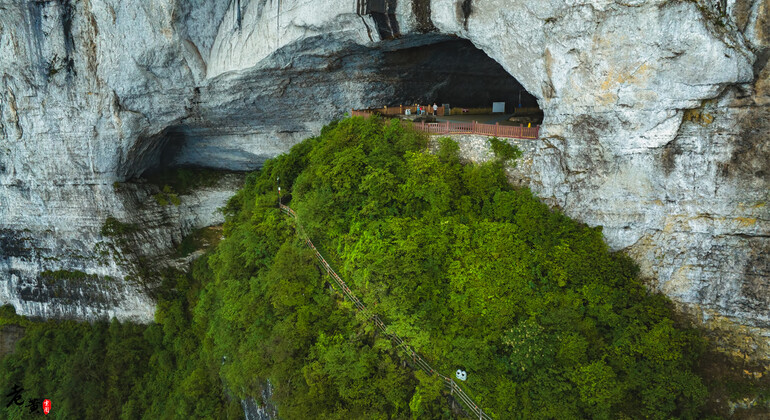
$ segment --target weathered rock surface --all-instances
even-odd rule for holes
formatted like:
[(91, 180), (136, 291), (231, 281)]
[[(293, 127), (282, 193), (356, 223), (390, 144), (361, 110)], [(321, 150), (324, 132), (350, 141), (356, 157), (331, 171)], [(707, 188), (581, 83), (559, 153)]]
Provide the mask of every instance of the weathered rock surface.
[(24, 336), (24, 328), (18, 325), (11, 324), (0, 326), (0, 357), (3, 357), (14, 352), (16, 346), (16, 342)]
[[(591, 225), (601, 225), (612, 249), (626, 249), (639, 263), (650, 284), (714, 327), (749, 334), (753, 353), (770, 358), (770, 211), (767, 206), (770, 177), (770, 65), (770, 3), (766, 0), (590, 0), (578, 2), (561, 0), (442, 0), (323, 2), (250, 0), (50, 1), (0, 0), (0, 279), (0, 301), (17, 303), (19, 312), (33, 315), (151, 319), (152, 303), (138, 287), (126, 281), (134, 256), (121, 256), (115, 239), (101, 236), (100, 229), (107, 216), (138, 225), (139, 254), (165, 261), (172, 245), (193, 228), (217, 221), (211, 210), (224, 203), (228, 188), (205, 192), (176, 208), (143, 205), (151, 191), (141, 184), (115, 190), (112, 182), (130, 180), (152, 168), (170, 165), (200, 165), (239, 170), (252, 169), (306, 137), (350, 108), (434, 99), (465, 84), (453, 76), (468, 71), (452, 61), (451, 48), (436, 56), (437, 44), (465, 38), (486, 53), (536, 97), (545, 113), (543, 137), (520, 175), (546, 202)], [(85, 287), (83, 301), (74, 294), (65, 302), (35, 290), (43, 270), (77, 270), (115, 280)], [(441, 77), (421, 77), (415, 62), (450, 69)], [(489, 74), (487, 64), (478, 64), (479, 74)], [(465, 90), (484, 90), (471, 84)]]
[(266, 381), (262, 391), (259, 396), (258, 401), (252, 397), (245, 400), (241, 400), (241, 405), (244, 411), (244, 416), (246, 420), (260, 420), (277, 419), (279, 418), (277, 410), (272, 398), (273, 394), (272, 384), (268, 381)]

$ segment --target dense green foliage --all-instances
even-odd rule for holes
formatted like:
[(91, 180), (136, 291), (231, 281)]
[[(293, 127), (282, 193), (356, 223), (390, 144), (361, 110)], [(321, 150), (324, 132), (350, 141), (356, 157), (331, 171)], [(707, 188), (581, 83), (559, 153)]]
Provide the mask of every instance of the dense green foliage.
[(108, 400), (126, 418), (234, 417), (238, 407), (224, 396), (223, 387), (237, 397), (258, 396), (266, 378), (275, 386), (274, 398), (283, 419), (452, 418), (439, 381), (407, 367), (397, 350), (332, 289), (309, 252), (294, 232), (293, 222), (277, 210), (276, 179), (314, 242), (369, 308), (374, 311), (446, 376), (461, 368), (469, 373), (463, 387), (484, 409), (499, 418), (696, 418), (707, 392), (692, 370), (703, 344), (694, 332), (675, 327), (666, 299), (645, 291), (629, 258), (608, 252), (599, 228), (589, 228), (545, 207), (526, 189), (513, 189), (504, 177), (503, 162), (516, 156), (515, 150), (493, 142), (498, 159), (482, 165), (461, 165), (457, 144), (445, 138), (436, 154), (426, 153), (426, 138), (399, 125), (354, 117), (326, 127), (320, 135), (295, 146), (290, 153), (268, 161), (260, 173), (251, 175), (226, 207), (225, 239), (207, 261), (196, 265), (192, 279), (176, 276), (162, 290), (155, 323), (146, 329), (117, 323), (91, 325), (49, 322), (31, 328), (14, 355), (3, 360), (0, 393), (16, 382), (37, 393), (54, 393), (69, 418), (94, 418), (88, 412)]
[(25, 317), (18, 315), (12, 305), (4, 305), (0, 307), (0, 326), (8, 324), (23, 326), (27, 326), (31, 322)]
[[(501, 418), (649, 417), (696, 416), (705, 396), (705, 388), (691, 369), (702, 343), (694, 332), (675, 328), (665, 298), (647, 293), (636, 277), (636, 269), (626, 257), (609, 253), (599, 229), (591, 229), (543, 206), (529, 191), (512, 189), (503, 174), (501, 159), (482, 165), (460, 165), (456, 144), (446, 138), (437, 154), (424, 153), (425, 140), (397, 124), (383, 124), (376, 120), (349, 119), (327, 128), (320, 136), (296, 146), (291, 153), (272, 160), (228, 206), (227, 238), (211, 261), (215, 280), (205, 290), (196, 314), (210, 325), (206, 345), (213, 352), (228, 353), (233, 361), (222, 368), (227, 383), (248, 393), (254, 376), (274, 379), (282, 409), (298, 418), (306, 409), (330, 418), (360, 402), (365, 407), (395, 401), (377, 411), (393, 415), (407, 399), (414, 413), (421, 398), (417, 389), (436, 400), (428, 385), (388, 383), (390, 393), (400, 388), (403, 400), (369, 394), (378, 388), (378, 373), (356, 365), (372, 357), (391, 363), (390, 343), (380, 342), (366, 325), (339, 321), (328, 296), (317, 292), (322, 284), (309, 255), (286, 233), (291, 228), (275, 208), (275, 181), (278, 177), (309, 234), (367, 304), (448, 376), (459, 367), (468, 371), (467, 389), (481, 405)], [(337, 380), (337, 375), (355, 375), (368, 381)], [(345, 396), (352, 387), (365, 395)], [(333, 410), (322, 402), (330, 399), (338, 405)], [(310, 398), (318, 393), (324, 395), (323, 401)]]
[[(239, 418), (243, 415), (237, 401), (224, 395), (215, 360), (203, 360), (198, 350), (200, 341), (191, 325), (188, 308), (196, 302), (198, 287), (188, 276), (179, 276), (166, 278), (165, 292), (159, 300), (155, 323), (149, 326), (113, 322), (79, 323), (68, 321), (31, 322), (16, 315), (12, 308), (7, 306), (0, 309), (0, 325), (11, 323), (24, 325), (25, 337), (17, 343), (15, 352), (0, 361), (0, 395), (7, 396), (16, 385), (22, 388), (23, 405), (6, 407), (9, 398), (0, 403), (0, 419), (30, 419), (29, 400), (47, 398), (53, 401), (51, 417), (59, 419), (110, 419)], [(194, 270), (197, 278), (204, 278), (208, 270), (204, 260), (199, 260)]]

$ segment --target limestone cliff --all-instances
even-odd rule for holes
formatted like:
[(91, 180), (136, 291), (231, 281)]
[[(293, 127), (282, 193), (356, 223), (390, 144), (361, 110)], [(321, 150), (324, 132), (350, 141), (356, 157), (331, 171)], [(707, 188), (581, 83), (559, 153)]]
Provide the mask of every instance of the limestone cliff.
[[(146, 321), (152, 318), (152, 302), (132, 279), (139, 258), (166, 265), (171, 248), (191, 229), (220, 221), (216, 211), (236, 184), (225, 184), (183, 197), (180, 207), (153, 204), (151, 187), (137, 180), (143, 173), (166, 166), (193, 165), (239, 170), (253, 169), (352, 108), (433, 99), (445, 92), (477, 92), (489, 87), (452, 83), (458, 73), (495, 73), (464, 44), (469, 40), (535, 96), (545, 113), (542, 139), (532, 150), (521, 176), (546, 202), (591, 225), (602, 225), (610, 247), (629, 251), (650, 283), (714, 328), (726, 328), (752, 336), (748, 350), (770, 358), (770, 211), (767, 206), (770, 177), (770, 22), (770, 3), (766, 0), (506, 0), (360, 0), (356, 2), (284, 0), (164, 0), (152, 1), (0, 0), (0, 279), (0, 301), (14, 303), (21, 312), (34, 315), (91, 318), (107, 315)], [(86, 280), (57, 294), (40, 273), (73, 269), (87, 274)], [(121, 240), (101, 234), (107, 216), (140, 228)]]

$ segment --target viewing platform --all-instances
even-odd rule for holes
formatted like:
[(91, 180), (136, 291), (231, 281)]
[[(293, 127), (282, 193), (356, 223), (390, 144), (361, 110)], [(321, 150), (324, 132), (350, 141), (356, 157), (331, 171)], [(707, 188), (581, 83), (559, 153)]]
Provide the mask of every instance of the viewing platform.
[[(423, 121), (413, 121), (413, 127), (419, 131), (431, 134), (445, 135), (458, 134), (475, 134), (493, 137), (525, 139), (538, 139), (540, 126), (529, 127), (509, 125), (493, 124), (486, 124), (475, 121), (460, 122), (448, 121), (427, 122)], [(400, 106), (398, 107), (388, 107), (359, 110), (351, 109), (351, 116), (360, 116), (367, 117), (373, 115), (379, 115), (387, 117), (399, 117), (405, 126), (411, 121), (410, 116), (418, 117), (418, 106)], [(441, 105), (436, 112), (438, 119), (445, 115), (445, 109)], [(428, 105), (422, 108), (431, 110), (423, 115), (429, 116), (432, 114), (432, 110)]]

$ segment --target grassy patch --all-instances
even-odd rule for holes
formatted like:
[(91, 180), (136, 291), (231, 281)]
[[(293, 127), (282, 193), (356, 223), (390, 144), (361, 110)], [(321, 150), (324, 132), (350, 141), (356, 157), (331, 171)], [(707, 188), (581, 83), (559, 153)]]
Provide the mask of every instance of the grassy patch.
[(134, 224), (126, 223), (120, 221), (113, 217), (110, 216), (106, 218), (101, 230), (101, 234), (104, 236), (108, 236), (112, 237), (117, 236), (122, 236), (136, 231), (138, 227)]
[(193, 168), (169, 168), (156, 173), (149, 175), (146, 179), (148, 183), (156, 185), (161, 188), (161, 192), (153, 195), (153, 197), (159, 206), (166, 206), (172, 204), (178, 207), (181, 203), (180, 195), (185, 195), (202, 188), (208, 188), (213, 187), (229, 172), (209, 169)]
[(495, 137), (488, 139), (492, 150), (496, 157), (504, 163), (513, 160), (517, 159), (521, 157), (522, 153), (520, 149), (514, 145), (509, 144), (507, 141), (501, 140)]
[(178, 195), (175, 191), (174, 188), (169, 185), (165, 185), (161, 192), (153, 195), (153, 197), (160, 206), (166, 206), (170, 204), (177, 206), (181, 205), (181, 200)]
[(173, 193), (183, 195), (188, 194), (197, 189), (211, 187), (215, 186), (228, 172), (209, 169), (187, 168), (169, 168), (146, 177), (148, 182), (162, 187), (165, 193), (166, 187)]
[(53, 271), (47, 270), (40, 273), (40, 278), (48, 285), (56, 284), (62, 281), (80, 283), (99, 280), (99, 276), (95, 274), (90, 274), (77, 270), (59, 270)]
[(208, 249), (216, 246), (221, 241), (222, 235), (222, 226), (213, 226), (195, 230), (184, 238), (177, 248), (177, 256), (181, 257), (185, 257), (196, 251)]

